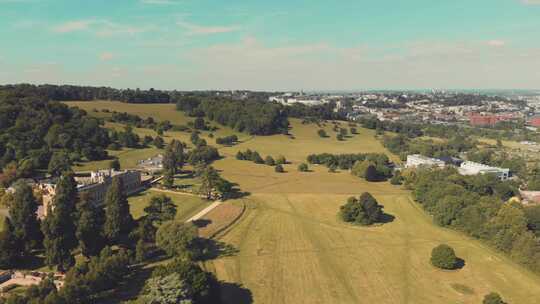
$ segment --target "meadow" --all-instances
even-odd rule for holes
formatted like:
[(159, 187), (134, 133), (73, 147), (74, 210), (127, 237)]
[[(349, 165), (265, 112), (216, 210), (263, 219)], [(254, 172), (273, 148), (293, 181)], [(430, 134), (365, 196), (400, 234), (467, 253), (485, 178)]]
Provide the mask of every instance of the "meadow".
[[(220, 280), (240, 284), (250, 292), (240, 298), (223, 290), (223, 303), (427, 303), (480, 303), (487, 292), (496, 291), (509, 303), (535, 304), (540, 297), (540, 278), (479, 242), (454, 231), (435, 226), (429, 216), (411, 199), (410, 192), (385, 182), (369, 183), (352, 176), (346, 171), (331, 173), (324, 166), (310, 166), (310, 172), (298, 172), (296, 168), (311, 153), (344, 153), (387, 152), (376, 138), (373, 131), (358, 128), (359, 134), (350, 136), (344, 141), (337, 141), (330, 122), (324, 127), (330, 137), (320, 138), (317, 134), (318, 126), (291, 119), (291, 136), (279, 135), (264, 137), (242, 136), (240, 144), (230, 147), (220, 147), (220, 153), (226, 157), (212, 164), (229, 180), (238, 184), (241, 190), (251, 194), (241, 200), (246, 204), (246, 210), (240, 220), (220, 236), (219, 240), (237, 249), (238, 253), (206, 262), (205, 267), (215, 273)], [(386, 223), (370, 227), (358, 227), (343, 223), (336, 217), (339, 208), (349, 196), (358, 195), (365, 191), (370, 192), (384, 207), (385, 212), (391, 216)], [(173, 124), (183, 124), (188, 118), (177, 112), (172, 113), (175, 105), (132, 105), (109, 102), (83, 103), (84, 108), (106, 107), (141, 115), (151, 115), (156, 119), (170, 119)], [(431, 266), (429, 260), (431, 249), (441, 243), (446, 243), (454, 247), (458, 256), (465, 261), (464, 267), (455, 271), (442, 271)], [(272, 167), (234, 159), (236, 151), (248, 149), (259, 151), (262, 157), (283, 155), (291, 162), (285, 166), (285, 173), (276, 173)], [(189, 140), (189, 133), (166, 132), (167, 139)], [(130, 199), (134, 213), (139, 212), (144, 204), (144, 197)], [(229, 135), (234, 131), (222, 127), (219, 132)]]

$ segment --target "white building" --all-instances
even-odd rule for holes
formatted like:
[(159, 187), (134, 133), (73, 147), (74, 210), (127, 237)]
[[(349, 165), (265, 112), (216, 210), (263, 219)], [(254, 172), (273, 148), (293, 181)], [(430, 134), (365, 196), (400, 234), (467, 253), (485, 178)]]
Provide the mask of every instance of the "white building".
[(408, 155), (407, 157), (406, 168), (415, 168), (420, 166), (429, 167), (436, 167), (441, 168), (445, 167), (445, 162), (441, 160), (424, 156), (419, 154), (416, 154), (412, 155)]
[(462, 163), (459, 169), (459, 173), (463, 175), (467, 175), (490, 174), (494, 174), (501, 180), (505, 180), (509, 179), (510, 175), (510, 170), (506, 168), (501, 168), (493, 167), (486, 165), (469, 161), (467, 161)]

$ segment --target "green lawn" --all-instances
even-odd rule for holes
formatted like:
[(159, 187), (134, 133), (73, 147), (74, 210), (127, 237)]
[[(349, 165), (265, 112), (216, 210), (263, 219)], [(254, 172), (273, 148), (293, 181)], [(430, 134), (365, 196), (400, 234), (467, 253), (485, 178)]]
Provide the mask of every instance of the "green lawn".
[(170, 193), (165, 193), (155, 189), (149, 189), (137, 195), (129, 197), (130, 210), (134, 218), (137, 219), (141, 217), (145, 214), (144, 209), (148, 204), (151, 198), (155, 195), (164, 194), (170, 197), (177, 207), (177, 214), (176, 219), (183, 221), (188, 219), (206, 207), (211, 204), (211, 202), (198, 197), (184, 194)]
[[(121, 168), (126, 169), (136, 168), (139, 160), (145, 159), (157, 155), (163, 151), (154, 147), (149, 148), (139, 149), (130, 149), (126, 148), (119, 151), (108, 150), (110, 157), (118, 157), (121, 165)], [(108, 160), (106, 160), (87, 162), (82, 162), (73, 167), (77, 171), (93, 171), (101, 169), (108, 169), (111, 159)]]

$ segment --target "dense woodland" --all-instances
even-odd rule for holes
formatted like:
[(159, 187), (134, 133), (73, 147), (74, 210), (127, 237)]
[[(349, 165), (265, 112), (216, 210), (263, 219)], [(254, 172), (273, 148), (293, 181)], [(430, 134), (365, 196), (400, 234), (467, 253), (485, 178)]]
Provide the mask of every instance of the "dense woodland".
[(4, 169), (4, 174), (0, 176), (0, 182), (5, 184), (6, 178), (10, 181), (19, 177), (31, 177), (39, 170), (47, 170), (51, 164), (51, 160), (58, 159), (60, 155), (67, 159), (66, 161), (79, 160), (84, 157), (90, 160), (102, 159), (107, 157), (106, 148), (111, 142), (108, 131), (101, 126), (100, 121), (87, 115), (84, 111), (74, 108), (70, 108), (58, 102), (50, 102), (34, 96), (20, 96), (15, 94), (0, 91), (0, 167)]

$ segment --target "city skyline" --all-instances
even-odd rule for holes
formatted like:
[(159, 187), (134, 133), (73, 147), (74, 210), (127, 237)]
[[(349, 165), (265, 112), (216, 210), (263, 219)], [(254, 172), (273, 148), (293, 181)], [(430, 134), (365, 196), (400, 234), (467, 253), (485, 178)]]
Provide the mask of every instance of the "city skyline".
[(0, 83), (41, 83), (93, 85), (118, 87), (172, 89), (330, 90), (455, 88), (468, 89), (538, 89), (540, 81), (540, 43), (537, 38), (540, 26), (540, 0), (456, 1), (442, 3), (423, 0), (406, 1), (340, 1), (338, 5), (327, 1), (278, 1), (268, 2), (165, 0), (98, 1), (30, 0), (0, 0), (0, 33), (3, 43), (0, 53)]

